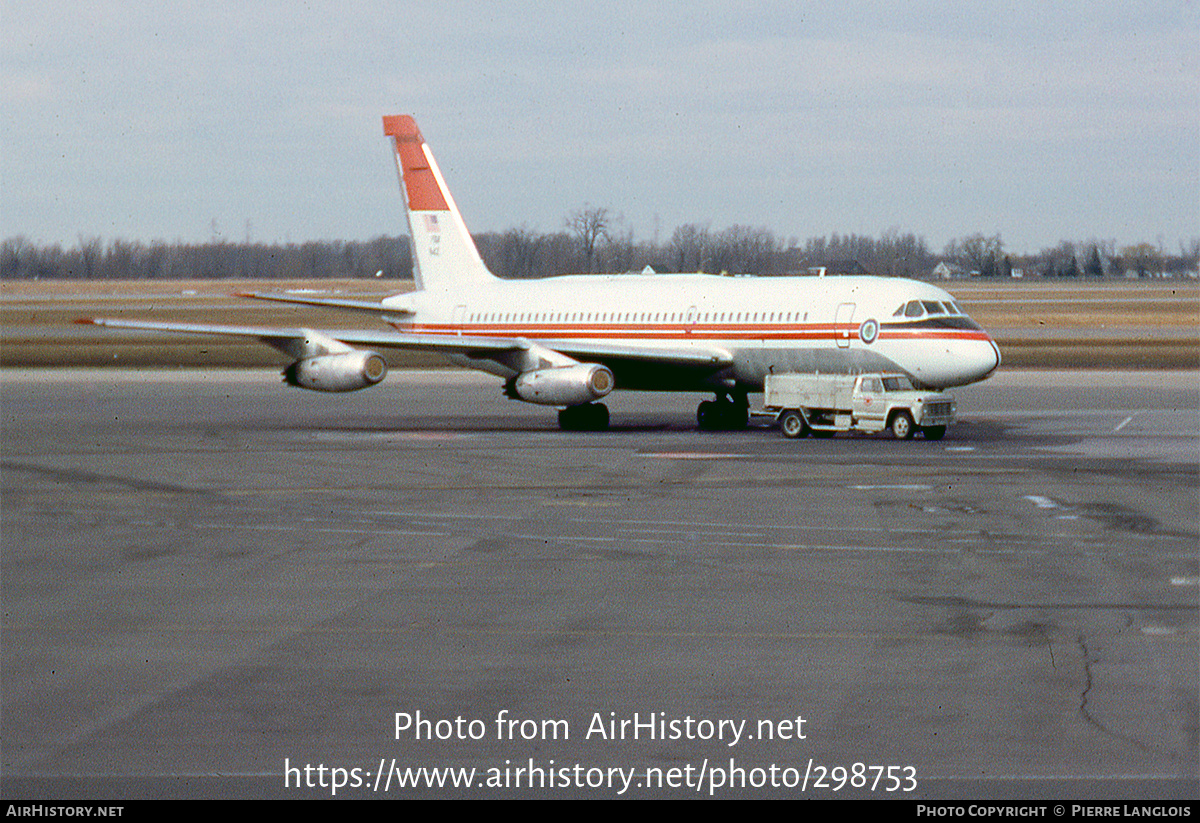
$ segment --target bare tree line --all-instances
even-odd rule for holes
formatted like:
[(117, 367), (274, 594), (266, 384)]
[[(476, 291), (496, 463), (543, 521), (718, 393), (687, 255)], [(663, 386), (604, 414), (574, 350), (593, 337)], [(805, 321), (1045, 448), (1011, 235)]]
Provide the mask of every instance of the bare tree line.
[(1114, 277), (1130, 278), (1196, 276), (1200, 253), (1200, 237), (1179, 242), (1178, 253), (1168, 250), (1160, 237), (1157, 245), (1144, 242), (1119, 248), (1115, 240), (1062, 241), (1057, 245), (1032, 254), (1014, 254), (1006, 252), (1001, 237), (978, 234), (950, 241), (943, 251), (943, 264), (952, 263), (962, 274), (989, 277), (1095, 278)]
[(0, 279), (170, 280), (175, 279), (293, 279), (364, 278), (377, 275), (398, 278), (410, 277), (412, 265), (408, 237), (381, 237), (368, 241), (319, 241), (281, 245), (229, 242), (192, 243), (156, 241), (148, 244), (117, 239), (106, 244), (98, 237), (81, 238), (77, 246), (65, 249), (59, 244), (40, 246), (20, 237), (6, 239), (0, 247)]
[[(1200, 238), (1180, 243), (1177, 255), (1160, 241), (1117, 248), (1115, 241), (1066, 242), (1030, 255), (1006, 252), (1001, 236), (977, 234), (953, 240), (935, 254), (921, 236), (892, 227), (877, 237), (835, 233), (798, 242), (796, 238), (782, 239), (765, 227), (734, 225), (719, 230), (700, 223), (680, 225), (665, 243), (640, 240), (607, 209), (587, 206), (568, 215), (560, 231), (547, 233), (524, 227), (473, 235), (482, 257), (494, 273), (505, 279), (539, 278), (561, 274), (638, 271), (734, 273), (767, 276), (810, 273), (823, 269), (830, 273), (867, 272), (880, 275), (920, 278), (942, 275), (1073, 277), (1151, 276), (1195, 274), (1200, 251)], [(410, 278), (413, 270), (409, 237), (384, 236), (365, 241), (316, 241), (294, 244), (213, 241), (208, 243), (113, 241), (81, 236), (77, 246), (39, 245), (19, 236), (0, 243), (0, 280), (39, 279), (139, 280), (148, 279), (241, 279)]]

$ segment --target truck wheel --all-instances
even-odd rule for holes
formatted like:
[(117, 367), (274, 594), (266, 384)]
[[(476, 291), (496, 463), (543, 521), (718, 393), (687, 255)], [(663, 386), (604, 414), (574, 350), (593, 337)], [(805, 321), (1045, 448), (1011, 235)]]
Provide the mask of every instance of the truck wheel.
[(906, 440), (912, 438), (915, 432), (915, 427), (911, 414), (907, 411), (901, 410), (892, 418), (891, 428), (892, 432), (896, 439)]
[(926, 440), (936, 441), (942, 439), (946, 432), (946, 426), (928, 426), (923, 429), (924, 436)]
[(780, 428), (784, 437), (789, 438), (804, 438), (808, 433), (808, 426), (802, 415), (798, 412), (794, 411), (787, 411), (780, 419)]

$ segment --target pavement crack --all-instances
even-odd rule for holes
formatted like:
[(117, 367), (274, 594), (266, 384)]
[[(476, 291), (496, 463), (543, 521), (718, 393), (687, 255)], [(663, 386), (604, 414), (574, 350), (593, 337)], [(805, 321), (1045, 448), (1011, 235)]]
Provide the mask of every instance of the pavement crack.
[(1077, 636), (1077, 644), (1081, 653), (1084, 672), (1084, 686), (1080, 695), (1080, 703), (1079, 710), (1081, 715), (1087, 723), (1100, 732), (1116, 740), (1127, 743), (1144, 752), (1149, 752), (1153, 750), (1137, 739), (1117, 732), (1099, 721), (1092, 713), (1090, 703), (1091, 692), (1094, 682), (1092, 666), (1096, 659), (1092, 657), (1087, 645), (1085, 637), (1081, 634)]

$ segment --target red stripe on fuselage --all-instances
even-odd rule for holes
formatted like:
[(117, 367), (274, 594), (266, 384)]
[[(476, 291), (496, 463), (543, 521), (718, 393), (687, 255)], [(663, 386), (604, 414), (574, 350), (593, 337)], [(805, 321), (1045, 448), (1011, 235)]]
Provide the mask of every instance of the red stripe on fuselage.
[[(803, 326), (765, 326), (697, 325), (691, 326), (640, 324), (617, 325), (599, 324), (496, 324), (492, 323), (448, 324), (415, 324), (393, 323), (394, 328), (401, 331), (451, 337), (464, 336), (532, 338), (611, 339), (725, 340), (729, 339), (778, 340), (794, 340), (798, 341), (859, 339), (858, 328), (825, 324), (814, 324)], [(885, 330), (879, 332), (879, 339), (912, 340), (991, 340), (986, 332), (966, 329), (933, 329)]]
[(988, 341), (992, 338), (984, 331), (968, 329), (916, 329), (912, 330), (884, 329), (878, 334), (878, 339), (898, 339), (909, 340), (940, 339), (977, 340)]

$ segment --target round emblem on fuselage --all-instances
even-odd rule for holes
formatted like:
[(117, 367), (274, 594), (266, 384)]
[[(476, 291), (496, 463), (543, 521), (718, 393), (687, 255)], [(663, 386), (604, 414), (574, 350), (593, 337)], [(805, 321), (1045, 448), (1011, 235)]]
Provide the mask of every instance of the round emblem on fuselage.
[(869, 344), (873, 343), (878, 334), (879, 328), (878, 322), (873, 318), (865, 321), (860, 325), (859, 332), (859, 337), (864, 343)]

